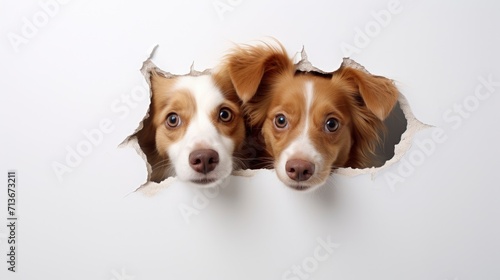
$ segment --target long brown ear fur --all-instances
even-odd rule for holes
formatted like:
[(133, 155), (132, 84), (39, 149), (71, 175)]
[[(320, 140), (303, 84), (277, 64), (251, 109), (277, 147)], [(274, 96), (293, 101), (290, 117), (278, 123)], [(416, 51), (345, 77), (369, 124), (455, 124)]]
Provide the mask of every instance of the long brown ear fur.
[(389, 115), (396, 103), (399, 95), (399, 92), (390, 79), (379, 76), (374, 76), (359, 70), (348, 68), (341, 68), (334, 73), (333, 79), (340, 79), (347, 82), (352, 90), (350, 98), (352, 107), (353, 137), (354, 143), (351, 152), (349, 161), (346, 166), (357, 168), (362, 168), (371, 167), (375, 157), (374, 152), (376, 147), (380, 142), (380, 136), (384, 134), (385, 128), (382, 121)]
[(347, 80), (353, 83), (358, 89), (358, 91), (366, 106), (378, 119), (383, 120), (389, 115), (396, 103), (399, 95), (399, 92), (392, 82), (392, 81), (384, 77), (371, 75), (362, 71), (351, 68), (342, 68), (340, 70), (339, 77)]
[(277, 78), (283, 75), (288, 75), (293, 76), (294, 70), (294, 66), (292, 61), (288, 56), (283, 46), (279, 44), (275, 46), (267, 44), (256, 46), (240, 46), (234, 49), (230, 54), (226, 56), (224, 67), (230, 77), (238, 96), (243, 102), (243, 109), (249, 120), (252, 125), (256, 125), (262, 121), (265, 116), (270, 97), (268, 93)]

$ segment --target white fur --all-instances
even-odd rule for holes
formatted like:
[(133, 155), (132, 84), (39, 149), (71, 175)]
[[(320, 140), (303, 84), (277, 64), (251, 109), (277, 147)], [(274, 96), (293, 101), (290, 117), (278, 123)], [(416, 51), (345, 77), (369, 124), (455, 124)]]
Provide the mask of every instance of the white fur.
[[(186, 132), (181, 140), (168, 147), (167, 151), (175, 170), (177, 177), (183, 181), (188, 181), (204, 179), (213, 179), (220, 178), (219, 180), (201, 186), (206, 187), (211, 187), (219, 185), (231, 172), (233, 168), (232, 159), (232, 154), (235, 144), (233, 140), (219, 133), (213, 123), (211, 114), (223, 103), (224, 97), (220, 91), (216, 86), (211, 76), (207, 75), (193, 77), (189, 76), (181, 77), (175, 84), (174, 89), (184, 89), (189, 91), (194, 98), (197, 108), (196, 114), (191, 119), (187, 128)], [(190, 153), (198, 149), (211, 149), (216, 151), (219, 155), (219, 163), (214, 170), (205, 175), (197, 172), (190, 167), (189, 160)]]
[[(304, 91), (303, 91), (306, 102), (302, 116), (304, 116), (304, 127), (301, 134), (288, 145), (280, 155), (276, 167), (276, 171), (279, 178), (286, 184), (290, 186), (304, 186), (310, 187), (323, 185), (324, 181), (318, 184), (317, 182), (313, 185), (310, 181), (314, 178), (320, 169), (319, 167), (324, 164), (324, 160), (321, 154), (315, 148), (310, 138), (309, 133), (310, 112), (314, 96), (314, 86), (312, 82), (306, 82), (304, 86)], [(309, 180), (303, 181), (299, 183), (289, 178), (286, 172), (286, 162), (291, 159), (300, 159), (312, 162), (315, 166), (315, 171)]]

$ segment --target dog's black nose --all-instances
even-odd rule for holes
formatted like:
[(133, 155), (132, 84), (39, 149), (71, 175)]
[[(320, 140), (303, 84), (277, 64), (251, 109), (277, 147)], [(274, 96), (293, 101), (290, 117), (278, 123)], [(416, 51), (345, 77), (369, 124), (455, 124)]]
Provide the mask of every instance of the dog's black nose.
[(211, 149), (199, 149), (201, 150), (196, 150), (190, 153), (189, 158), (189, 163), (192, 169), (199, 173), (206, 174), (214, 170), (219, 162), (219, 156), (217, 152)]
[(285, 166), (286, 172), (290, 179), (291, 179), (298, 182), (308, 180), (314, 173), (315, 169), (315, 165), (309, 161), (297, 159), (292, 159), (287, 161)]

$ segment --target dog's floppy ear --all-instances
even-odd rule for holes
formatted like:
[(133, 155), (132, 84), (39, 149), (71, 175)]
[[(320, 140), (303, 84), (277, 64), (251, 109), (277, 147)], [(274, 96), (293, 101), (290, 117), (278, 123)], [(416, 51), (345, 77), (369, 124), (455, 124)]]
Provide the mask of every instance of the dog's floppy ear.
[(285, 73), (289, 73), (293, 74), (293, 63), (289, 58), (283, 46), (260, 45), (262, 46), (242, 46), (238, 47), (226, 57), (226, 63), (225, 67), (239, 97), (245, 104), (255, 96), (260, 86), (270, 85), (276, 76)]
[(360, 70), (347, 67), (343, 67), (337, 71), (340, 78), (348, 81), (353, 84), (356, 88), (368, 110), (369, 110), (380, 120), (384, 120), (392, 110), (396, 103), (399, 95), (399, 92), (391, 80), (384, 77), (371, 75)]

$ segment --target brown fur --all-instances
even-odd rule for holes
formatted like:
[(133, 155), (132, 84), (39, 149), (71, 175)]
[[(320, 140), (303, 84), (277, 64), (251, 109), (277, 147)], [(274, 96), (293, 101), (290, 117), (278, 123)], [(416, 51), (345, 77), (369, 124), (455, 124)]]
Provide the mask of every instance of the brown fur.
[[(148, 162), (152, 169), (150, 176), (149, 181), (160, 182), (167, 177), (175, 175), (171, 167), (172, 163), (169, 158), (165, 148), (182, 138), (189, 124), (190, 118), (195, 114), (196, 108), (196, 102), (190, 93), (183, 90), (171, 90), (176, 80), (175, 77), (171, 78), (164, 77), (153, 69), (150, 79), (152, 95), (149, 110), (149, 116), (144, 120), (142, 129), (135, 134), (138, 140), (139, 145), (145, 154)], [(245, 132), (242, 114), (240, 111), (240, 101), (233, 87), (231, 82), (228, 78), (224, 79), (220, 74), (214, 74), (212, 78), (227, 100), (217, 108), (215, 108), (212, 117), (212, 121), (220, 132), (232, 138), (235, 143), (235, 153), (239, 150), (244, 139)], [(167, 116), (170, 112), (174, 112), (178, 114), (182, 121), (182, 125), (178, 127), (172, 128), (166, 126), (165, 121)], [(222, 123), (218, 118), (218, 112), (223, 107), (228, 107), (233, 113), (233, 120), (228, 123)]]
[[(263, 136), (266, 149), (270, 156), (276, 159), (289, 143), (299, 135), (305, 126), (305, 107), (304, 86), (308, 81), (314, 84), (314, 97), (310, 113), (309, 134), (314, 146), (325, 157), (325, 163), (318, 175), (324, 178), (336, 167), (344, 167), (363, 168), (372, 166), (371, 159), (379, 139), (379, 134), (383, 129), (383, 122), (397, 101), (399, 92), (389, 79), (374, 76), (352, 68), (341, 68), (334, 72), (331, 77), (323, 77), (309, 73), (296, 73), (293, 63), (282, 46), (263, 45), (238, 47), (226, 57), (225, 66), (239, 96), (244, 103), (243, 108), (251, 129), (259, 131)], [(337, 131), (329, 133), (323, 129), (325, 121), (330, 116), (337, 118), (341, 125)], [(288, 117), (288, 129), (277, 129), (273, 122), (277, 113), (283, 113)]]

